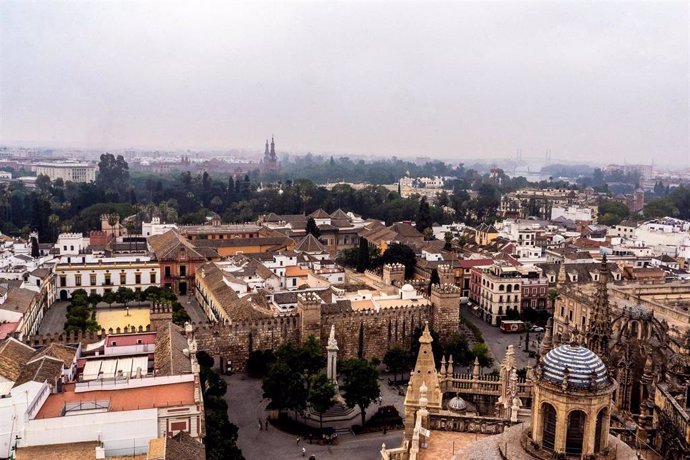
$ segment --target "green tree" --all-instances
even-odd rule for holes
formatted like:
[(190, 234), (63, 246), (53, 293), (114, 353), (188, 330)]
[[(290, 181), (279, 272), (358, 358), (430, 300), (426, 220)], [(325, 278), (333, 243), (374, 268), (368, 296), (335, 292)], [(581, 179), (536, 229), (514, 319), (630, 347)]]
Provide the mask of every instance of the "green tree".
[(324, 368), (326, 364), (326, 357), (323, 355), (320, 343), (313, 334), (310, 334), (305, 342), (299, 350), (299, 368), (297, 371), (305, 370), (308, 376), (319, 372), (319, 370)]
[(473, 355), (469, 348), (467, 340), (464, 336), (457, 332), (454, 332), (443, 344), (444, 353), (454, 358), (454, 364), (465, 366), (470, 365), (473, 359)]
[(433, 268), (430, 277), (428, 292), (429, 296), (431, 293), (431, 289), (433, 285), (436, 285), (440, 284), (440, 279), (437, 268)]
[(307, 220), (306, 232), (307, 234), (311, 234), (318, 239), (321, 235), (321, 233), (314, 219), (315, 218), (309, 217), (308, 222)]
[(256, 377), (262, 377), (266, 375), (270, 366), (277, 360), (272, 350), (254, 350), (249, 354), (246, 366), (247, 373), (251, 376)]
[(111, 291), (112, 292), (106, 292), (103, 296), (103, 301), (107, 303), (109, 306), (110, 307), (116, 300), (115, 294)]
[(398, 344), (396, 344), (389, 348), (384, 356), (383, 362), (394, 375), (394, 379), (398, 381), (398, 374), (401, 374), (400, 380), (402, 379), (402, 375), (405, 371), (409, 370), (412, 358), (410, 352)]
[(402, 243), (392, 243), (386, 250), (380, 258), (379, 263), (384, 264), (399, 263), (405, 265), (405, 275), (406, 279), (411, 279), (413, 276), (416, 264), (416, 255), (413, 249)]
[(549, 314), (553, 316), (555, 313), (555, 308), (556, 302), (560, 297), (560, 296), (559, 292), (555, 289), (550, 289), (548, 293), (548, 297), (550, 305), (550, 310)]
[(31, 237), (31, 256), (37, 259), (40, 255), (39, 246), (38, 241), (36, 237)]
[(656, 199), (646, 204), (643, 209), (644, 216), (647, 218), (671, 217), (675, 217), (679, 215), (679, 211), (671, 197), (665, 197)]
[(322, 419), (323, 413), (329, 409), (333, 404), (333, 398), (335, 394), (335, 387), (325, 374), (323, 372), (311, 375), (307, 399), (307, 401), (312, 408), (319, 414), (320, 429), (322, 432)]
[(428, 228), (432, 226), (433, 222), (431, 216), (430, 207), (425, 196), (421, 198), (419, 206), (415, 223), (416, 230), (422, 233)]
[(599, 216), (598, 221), (600, 224), (607, 225), (616, 225), (629, 216), (630, 212), (627, 206), (619, 201), (611, 200), (603, 200), (599, 203), (598, 212)]
[(126, 193), (129, 187), (129, 171), (127, 163), (122, 155), (115, 156), (109, 153), (101, 154), (98, 166), (99, 170), (97, 175), (96, 184), (104, 189), (105, 193), (117, 198), (123, 198), (128, 197)]
[(375, 366), (365, 359), (359, 358), (344, 361), (342, 365), (342, 373), (344, 382), (343, 387), (345, 394), (345, 400), (348, 407), (358, 406), (360, 408), (362, 420), (362, 427), (365, 423), (366, 409), (371, 403), (380, 396), (380, 391), (378, 383), (378, 372)]
[(134, 291), (129, 288), (121, 286), (118, 289), (115, 294), (115, 301), (125, 305), (126, 307), (128, 303), (134, 300)]
[(263, 391), (263, 396), (271, 399), (272, 405), (279, 410), (287, 409), (291, 409), (295, 411), (300, 411), (304, 409), (306, 404), (307, 392), (306, 383), (304, 377), (299, 373), (292, 370), (286, 363), (279, 361), (271, 365), (267, 374), (264, 378), (262, 387)]
[(491, 355), (490, 351), (486, 343), (476, 343), (472, 348), (472, 355), (478, 359), (481, 366), (484, 367), (489, 367), (493, 365), (493, 359)]
[(451, 232), (445, 232), (444, 237), (445, 244), (444, 245), (444, 250), (449, 251), (453, 250), (452, 249), (452, 244), (453, 236)]
[(370, 256), (368, 241), (364, 238), (360, 236), (359, 245), (359, 249), (356, 270), (361, 273), (370, 268)]
[(88, 303), (94, 308), (96, 308), (98, 304), (102, 301), (103, 301), (103, 297), (97, 293), (93, 293), (88, 295)]
[(36, 179), (35, 186), (37, 190), (44, 194), (49, 194), (51, 190), (51, 181), (48, 175), (39, 174)]

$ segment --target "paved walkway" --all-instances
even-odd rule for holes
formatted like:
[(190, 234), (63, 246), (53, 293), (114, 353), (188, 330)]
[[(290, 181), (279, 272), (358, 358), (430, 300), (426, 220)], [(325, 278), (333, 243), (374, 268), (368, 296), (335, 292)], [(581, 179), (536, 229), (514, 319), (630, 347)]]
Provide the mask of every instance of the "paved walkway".
[[(518, 369), (526, 367), (528, 363), (528, 353), (524, 351), (524, 341), (526, 338), (526, 333), (513, 334), (501, 333), (500, 328), (492, 326), (473, 314), (467, 306), (463, 305), (461, 308), (461, 316), (478, 327), (491, 351), (496, 362), (495, 364), (497, 368), (504, 358), (506, 351), (508, 345), (512, 344), (514, 347), (517, 364)], [(538, 345), (537, 339), (541, 333), (530, 333), (530, 349), (536, 352)], [(534, 362), (534, 357), (531, 361)]]
[(46, 311), (39, 327), (39, 334), (43, 335), (47, 334), (62, 333), (64, 330), (64, 326), (66, 319), (66, 310), (69, 302), (65, 301), (57, 301)]
[[(390, 431), (384, 436), (381, 432), (357, 436), (349, 435), (339, 435), (338, 444), (331, 447), (327, 446), (312, 445), (302, 440), (298, 446), (295, 437), (270, 426), (268, 431), (258, 429), (258, 419), (264, 419), (266, 415), (263, 411), (267, 401), (262, 399), (261, 380), (249, 378), (241, 374), (224, 377), (229, 386), (225, 398), (229, 407), (228, 412), (230, 421), (239, 427), (238, 444), (247, 460), (272, 459), (280, 460), (302, 458), (302, 447), (306, 448), (306, 458), (313, 454), (318, 459), (349, 460), (350, 459), (379, 460), (381, 445), (384, 441), (387, 446), (399, 446), (402, 439), (402, 431)], [(390, 391), (385, 384), (381, 386), (385, 406), (389, 404), (399, 405), (394, 399), (400, 399), (396, 392)], [(368, 412), (375, 413), (376, 403), (369, 408)]]
[(207, 322), (208, 320), (204, 312), (196, 300), (193, 295), (187, 295), (183, 296), (178, 296), (178, 300), (187, 312), (193, 322), (198, 324)]

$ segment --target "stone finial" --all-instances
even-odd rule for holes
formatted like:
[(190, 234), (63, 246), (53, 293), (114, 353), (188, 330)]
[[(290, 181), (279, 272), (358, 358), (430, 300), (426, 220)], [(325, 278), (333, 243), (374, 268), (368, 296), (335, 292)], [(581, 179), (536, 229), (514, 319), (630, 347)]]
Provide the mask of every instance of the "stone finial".
[(419, 342), (423, 344), (424, 343), (432, 343), (433, 339), (430, 333), (428, 321), (425, 321), (425, 326), (422, 334), (419, 339)]
[(442, 356), (440, 371), (440, 375), (444, 376), (447, 373), (446, 360), (445, 356)]
[(475, 359), (473, 367), (473, 379), (478, 379), (480, 374), (480, 364), (477, 356)]
[(419, 404), (421, 409), (425, 409), (428, 403), (427, 393), (428, 391), (428, 387), (427, 387), (425, 382), (423, 380), (422, 384), (419, 389)]

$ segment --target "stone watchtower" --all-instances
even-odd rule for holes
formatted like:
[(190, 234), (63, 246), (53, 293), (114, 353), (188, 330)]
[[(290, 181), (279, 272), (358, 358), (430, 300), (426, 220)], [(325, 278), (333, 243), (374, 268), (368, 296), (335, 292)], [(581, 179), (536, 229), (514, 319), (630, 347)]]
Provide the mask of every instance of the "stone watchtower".
[(454, 284), (454, 277), (453, 270), (451, 266), (447, 264), (438, 265), (437, 270), (439, 277), (440, 284)]
[(150, 325), (150, 329), (153, 331), (161, 330), (166, 327), (170, 323), (172, 322), (172, 310), (171, 306), (166, 304), (155, 303), (151, 305), (149, 319)]
[(297, 298), (297, 310), (300, 315), (300, 342), (304, 343), (310, 335), (313, 335), (320, 340), (321, 334), (321, 298), (312, 292), (308, 292), (303, 294), (299, 294)]
[(460, 303), (461, 289), (455, 285), (449, 284), (440, 284), (438, 285), (433, 285), (431, 289), (432, 317), (432, 327), (441, 338), (446, 338), (458, 331), (460, 319)]
[(383, 281), (385, 284), (397, 286), (399, 287), (403, 285), (405, 280), (405, 265), (398, 263), (394, 263), (392, 264), (385, 264), (383, 267)]

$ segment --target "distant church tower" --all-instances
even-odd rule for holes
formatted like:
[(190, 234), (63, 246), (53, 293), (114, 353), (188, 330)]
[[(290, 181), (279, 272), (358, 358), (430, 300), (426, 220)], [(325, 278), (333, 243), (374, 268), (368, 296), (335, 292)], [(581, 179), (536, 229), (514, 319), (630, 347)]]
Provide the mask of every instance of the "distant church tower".
[(264, 156), (261, 162), (261, 170), (262, 174), (271, 173), (279, 173), (279, 165), (276, 153), (275, 152), (275, 143), (272, 135), (270, 146), (270, 150), (268, 140), (266, 140)]

